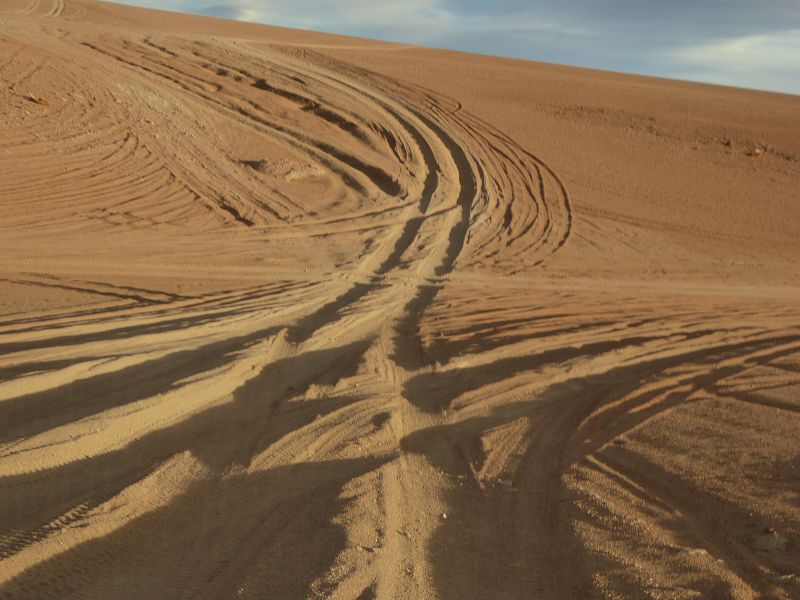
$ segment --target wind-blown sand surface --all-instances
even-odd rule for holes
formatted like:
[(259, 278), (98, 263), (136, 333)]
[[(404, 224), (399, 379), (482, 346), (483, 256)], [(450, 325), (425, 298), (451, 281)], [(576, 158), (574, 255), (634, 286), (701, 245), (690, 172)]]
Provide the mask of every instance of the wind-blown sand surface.
[(799, 598), (800, 589), (800, 98), (484, 57), (148, 11), (81, 0), (0, 0), (0, 598), (358, 599)]

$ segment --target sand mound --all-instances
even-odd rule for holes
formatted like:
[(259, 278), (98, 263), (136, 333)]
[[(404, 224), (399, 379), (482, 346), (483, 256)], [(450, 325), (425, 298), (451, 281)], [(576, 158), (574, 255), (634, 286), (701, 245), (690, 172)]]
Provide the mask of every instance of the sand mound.
[(260, 173), (264, 174), (287, 181), (295, 181), (324, 175), (325, 171), (319, 167), (309, 163), (301, 163), (285, 159), (280, 159), (275, 161), (263, 160), (248, 160), (242, 161), (242, 164)]

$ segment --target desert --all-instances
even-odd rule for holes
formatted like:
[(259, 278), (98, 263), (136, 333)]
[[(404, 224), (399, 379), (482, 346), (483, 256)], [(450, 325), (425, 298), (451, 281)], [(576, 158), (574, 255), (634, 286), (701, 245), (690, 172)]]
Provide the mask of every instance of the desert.
[(0, 0), (0, 598), (346, 599), (786, 599), (800, 595), (800, 96), (598, 71), (135, 8), (90, 0)]

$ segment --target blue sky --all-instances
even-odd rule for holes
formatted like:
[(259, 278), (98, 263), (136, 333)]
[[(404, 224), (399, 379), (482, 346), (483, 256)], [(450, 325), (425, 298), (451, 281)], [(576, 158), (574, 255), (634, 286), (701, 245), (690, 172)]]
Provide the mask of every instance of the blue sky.
[(122, 0), (129, 4), (293, 27), (520, 58), (800, 94), (800, 0), (495, 0), (491, 2), (468, 0)]

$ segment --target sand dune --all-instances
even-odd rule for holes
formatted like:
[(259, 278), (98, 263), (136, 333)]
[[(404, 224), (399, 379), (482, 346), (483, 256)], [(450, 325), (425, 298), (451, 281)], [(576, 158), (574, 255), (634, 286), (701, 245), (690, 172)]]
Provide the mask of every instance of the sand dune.
[(129, 8), (85, 0), (0, 0), (0, 598), (443, 598), (797, 598), (800, 589), (800, 98), (476, 56)]

